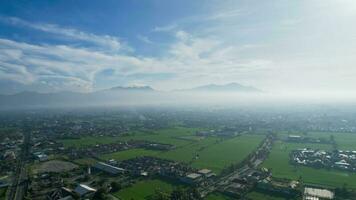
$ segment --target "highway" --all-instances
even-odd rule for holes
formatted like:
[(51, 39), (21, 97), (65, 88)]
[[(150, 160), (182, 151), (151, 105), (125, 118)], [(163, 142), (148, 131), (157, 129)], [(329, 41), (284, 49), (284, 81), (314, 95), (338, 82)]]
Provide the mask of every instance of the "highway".
[(260, 164), (267, 158), (267, 156), (271, 149), (274, 141), (274, 137), (272, 136), (267, 136), (267, 137), (257, 150), (250, 154), (252, 155), (257, 153), (255, 152), (261, 152), (263, 151), (268, 152), (267, 154), (263, 154), (263, 156), (259, 158), (255, 156), (251, 156), (247, 163), (250, 163), (242, 166), (231, 173), (220, 178), (212, 184), (203, 188), (201, 188), (201, 196), (204, 197), (213, 192), (223, 185), (226, 185), (231, 182), (235, 179), (246, 173), (249, 169), (257, 169)]

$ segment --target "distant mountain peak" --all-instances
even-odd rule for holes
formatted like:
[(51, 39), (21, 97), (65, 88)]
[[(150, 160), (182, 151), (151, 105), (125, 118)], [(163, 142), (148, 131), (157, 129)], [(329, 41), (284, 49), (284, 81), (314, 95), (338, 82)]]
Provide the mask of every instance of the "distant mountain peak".
[(110, 88), (110, 90), (119, 90), (134, 91), (154, 91), (154, 89), (149, 86), (126, 86), (128, 87), (122, 86), (118, 86)]

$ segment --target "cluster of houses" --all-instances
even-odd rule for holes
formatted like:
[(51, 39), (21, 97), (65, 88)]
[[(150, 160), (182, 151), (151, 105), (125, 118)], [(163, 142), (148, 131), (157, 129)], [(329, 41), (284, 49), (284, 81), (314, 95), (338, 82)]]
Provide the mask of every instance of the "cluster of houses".
[(235, 130), (237, 129), (229, 128), (225, 128), (223, 129), (214, 130), (198, 131), (196, 132), (196, 136), (201, 136), (206, 137), (210, 136), (227, 137), (233, 137), (239, 135), (239, 131)]
[(305, 149), (300, 149), (292, 151), (291, 158), (292, 162), (301, 165), (309, 166), (319, 168), (333, 168), (351, 171), (356, 172), (356, 151), (346, 151), (338, 150), (330, 152), (322, 150), (315, 150), (307, 148), (303, 148)]
[(208, 169), (203, 169), (199, 170), (192, 168), (185, 164), (169, 160), (163, 159), (147, 156), (144, 156), (122, 161), (118, 163), (111, 159), (108, 163), (100, 162), (97, 163), (92, 166), (92, 172), (104, 172), (113, 175), (122, 174), (127, 173), (134, 176), (159, 176), (173, 179), (178, 180), (187, 184), (196, 185), (204, 183), (206, 181), (214, 179), (214, 177), (217, 175)]
[(230, 196), (234, 198), (239, 198), (243, 196), (254, 187), (260, 181), (264, 179), (269, 175), (268, 171), (263, 170), (247, 169), (239, 173), (232, 176), (228, 179), (219, 183), (219, 191), (224, 194)]

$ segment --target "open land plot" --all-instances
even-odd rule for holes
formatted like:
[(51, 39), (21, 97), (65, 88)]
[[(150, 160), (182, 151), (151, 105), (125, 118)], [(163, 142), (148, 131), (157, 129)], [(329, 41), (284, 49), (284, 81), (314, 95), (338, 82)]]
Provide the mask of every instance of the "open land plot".
[(341, 187), (345, 184), (351, 188), (356, 188), (356, 174), (336, 170), (316, 169), (309, 167), (294, 165), (290, 164), (290, 159), (289, 155), (291, 151), (296, 149), (303, 148), (311, 148), (316, 149), (331, 150), (331, 145), (315, 144), (290, 143), (286, 143), (281, 141), (277, 141), (274, 145), (272, 150), (267, 160), (263, 163), (263, 167), (271, 169), (274, 177), (280, 178), (284, 178), (296, 180), (300, 178), (306, 183), (320, 185), (324, 185), (334, 187)]
[(176, 186), (171, 183), (157, 179), (152, 179), (154, 180), (147, 180), (138, 182), (131, 186), (132, 187), (125, 188), (113, 194), (115, 196), (122, 199), (127, 200), (144, 200), (155, 193), (156, 190), (162, 190), (160, 191), (171, 192), (174, 188)]
[(34, 166), (32, 169), (33, 171), (33, 173), (54, 172), (58, 173), (60, 172), (64, 172), (72, 170), (78, 167), (76, 164), (69, 162), (57, 160), (52, 160), (50, 161), (44, 162)]
[(97, 160), (93, 158), (83, 158), (81, 159), (77, 159), (73, 161), (75, 163), (81, 165), (92, 165), (97, 162)]

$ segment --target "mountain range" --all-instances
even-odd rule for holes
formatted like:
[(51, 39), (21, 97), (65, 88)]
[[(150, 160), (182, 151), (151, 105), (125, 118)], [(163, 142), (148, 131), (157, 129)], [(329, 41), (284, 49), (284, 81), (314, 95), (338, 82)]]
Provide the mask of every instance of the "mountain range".
[(119, 86), (88, 93), (72, 92), (41, 93), (35, 92), (30, 92), (26, 91), (10, 95), (0, 95), (0, 108), (9, 107), (31, 107), (35, 106), (39, 107), (54, 106), (63, 106), (70, 105), (74, 106), (87, 105), (96, 105), (101, 104), (106, 105), (115, 104), (119, 102), (132, 103), (140, 101), (158, 101), (165, 98), (170, 99), (169, 95), (179, 91), (181, 96), (183, 92), (196, 93), (202, 92), (206, 93), (209, 92), (213, 93), (218, 92), (243, 93), (256, 93), (262, 91), (256, 88), (235, 83), (230, 83), (225, 85), (220, 85), (210, 84), (188, 89), (170, 92), (162, 92), (154, 89), (149, 86), (135, 86), (127, 87)]
[(238, 83), (231, 83), (222, 85), (213, 84), (205, 85), (189, 89), (183, 91), (196, 91), (213, 92), (262, 92), (262, 91), (254, 87), (249, 86), (245, 86)]

